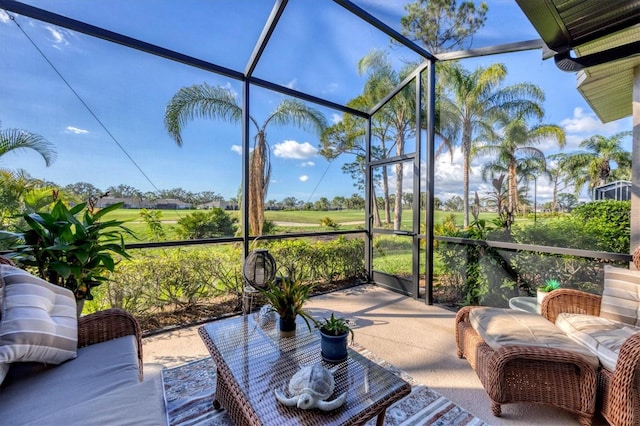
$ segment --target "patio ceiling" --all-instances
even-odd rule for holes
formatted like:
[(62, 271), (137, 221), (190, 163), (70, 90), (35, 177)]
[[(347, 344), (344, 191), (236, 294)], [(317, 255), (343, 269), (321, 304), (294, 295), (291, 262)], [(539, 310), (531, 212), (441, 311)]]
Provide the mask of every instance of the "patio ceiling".
[[(607, 122), (630, 116), (632, 111), (633, 68), (640, 65), (640, 0), (517, 0), (518, 4), (538, 32), (549, 49), (545, 54), (546, 57), (554, 56), (557, 66), (565, 71), (577, 71), (577, 88), (601, 120)], [(572, 51), (576, 56), (569, 56)]]

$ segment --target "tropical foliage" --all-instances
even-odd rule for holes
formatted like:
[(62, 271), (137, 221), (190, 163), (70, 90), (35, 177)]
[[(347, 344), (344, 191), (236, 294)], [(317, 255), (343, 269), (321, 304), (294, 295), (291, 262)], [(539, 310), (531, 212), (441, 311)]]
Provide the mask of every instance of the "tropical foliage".
[[(252, 235), (261, 235), (264, 218), (264, 204), (268, 191), (271, 173), (270, 148), (266, 138), (266, 128), (271, 123), (279, 126), (294, 125), (307, 130), (312, 130), (320, 134), (326, 127), (326, 119), (321, 112), (295, 99), (284, 99), (261, 125), (253, 117), (249, 116), (249, 121), (255, 128), (254, 142), (249, 161), (249, 195), (248, 199), (249, 215), (249, 225)], [(236, 94), (229, 88), (218, 86), (212, 86), (204, 84), (181, 88), (172, 98), (166, 106), (164, 121), (168, 132), (179, 146), (183, 144), (182, 134), (186, 123), (197, 118), (217, 119), (229, 122), (240, 123), (242, 118), (242, 109), (236, 98)]]
[(25, 150), (32, 150), (37, 152), (45, 162), (46, 167), (51, 165), (56, 159), (56, 153), (54, 149), (53, 144), (41, 136), (37, 134), (18, 129), (0, 129), (0, 157), (1, 157), (12, 151)]
[(493, 125), (496, 121), (507, 116), (514, 116), (524, 119), (533, 117), (540, 119), (544, 114), (541, 104), (545, 98), (540, 87), (527, 83), (521, 83), (504, 87), (503, 84), (507, 75), (507, 68), (502, 64), (493, 64), (487, 67), (479, 67), (470, 72), (457, 63), (443, 68), (442, 95), (439, 102), (440, 122), (447, 123), (447, 128), (440, 129), (444, 137), (449, 140), (447, 144), (451, 146), (458, 140), (461, 147), (463, 158), (463, 191), (464, 227), (469, 226), (469, 170), (474, 146), (479, 136), (490, 135), (494, 132)]
[(484, 153), (492, 155), (494, 159), (484, 166), (483, 175), (485, 170), (507, 172), (508, 192), (507, 215), (506, 227), (511, 228), (512, 216), (518, 209), (518, 174), (526, 178), (530, 173), (534, 176), (542, 175), (546, 169), (546, 162), (544, 152), (540, 149), (534, 146), (546, 141), (554, 141), (561, 149), (565, 144), (565, 133), (559, 126), (540, 124), (530, 127), (521, 113), (514, 117), (504, 114), (497, 119), (498, 131), (491, 130), (486, 136), (486, 142), (477, 145), (474, 150), (475, 153)]
[[(622, 147), (622, 142), (625, 137), (630, 136), (633, 132), (628, 131), (618, 133), (608, 138), (601, 135), (596, 135), (582, 141), (579, 146), (584, 150), (566, 155), (559, 163), (575, 183), (575, 190), (578, 194), (586, 183), (591, 193), (595, 187), (608, 183), (612, 180), (623, 179), (630, 179), (631, 161), (631, 154)], [(612, 163), (617, 165), (617, 169), (612, 169)]]
[(12, 245), (8, 248), (13, 251), (9, 256), (20, 265), (33, 268), (41, 278), (71, 290), (79, 300), (93, 298), (92, 289), (107, 280), (106, 273), (113, 272), (119, 258), (130, 258), (125, 248), (123, 234), (131, 234), (130, 230), (123, 225), (124, 221), (114, 220), (103, 220), (106, 215), (122, 206), (115, 204), (100, 210), (84, 203), (68, 208), (62, 200), (57, 200), (51, 210), (23, 214), (22, 218), (27, 225), (17, 233), (0, 231), (0, 239), (12, 240)]

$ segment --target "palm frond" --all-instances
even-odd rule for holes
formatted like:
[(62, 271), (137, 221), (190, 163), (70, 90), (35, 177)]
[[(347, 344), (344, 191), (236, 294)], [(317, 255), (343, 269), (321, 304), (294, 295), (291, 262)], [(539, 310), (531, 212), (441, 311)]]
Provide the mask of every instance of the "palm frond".
[(26, 149), (30, 149), (36, 151), (44, 159), (46, 166), (50, 166), (55, 160), (57, 155), (53, 144), (48, 141), (38, 134), (28, 132), (18, 129), (4, 129), (0, 131), (0, 156), (12, 151)]
[(232, 123), (241, 121), (242, 115), (242, 110), (238, 104), (235, 93), (229, 88), (218, 86), (212, 86), (204, 84), (180, 88), (176, 94), (170, 100), (165, 109), (164, 123), (170, 135), (180, 147), (182, 143), (182, 131), (187, 122), (200, 118), (219, 119)]

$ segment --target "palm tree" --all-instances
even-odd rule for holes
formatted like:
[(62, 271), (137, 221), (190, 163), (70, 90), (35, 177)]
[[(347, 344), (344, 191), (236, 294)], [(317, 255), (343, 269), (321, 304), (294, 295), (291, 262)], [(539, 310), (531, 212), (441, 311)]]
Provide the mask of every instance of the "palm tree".
[(10, 152), (25, 149), (30, 149), (36, 151), (44, 160), (47, 167), (51, 165), (56, 160), (56, 153), (52, 144), (41, 136), (37, 134), (18, 129), (0, 129), (0, 157)]
[(551, 139), (562, 148), (565, 144), (566, 140), (564, 131), (558, 125), (540, 124), (530, 128), (523, 116), (519, 114), (514, 118), (504, 113), (496, 122), (500, 126), (498, 134), (493, 131), (486, 136), (491, 136), (482, 145), (478, 145), (473, 152), (481, 152), (495, 155), (495, 161), (484, 167), (491, 167), (494, 162), (506, 166), (508, 181), (508, 211), (512, 214), (518, 211), (518, 165), (526, 166), (529, 176), (533, 168), (537, 171), (544, 168), (545, 158), (544, 152), (534, 146)]
[[(249, 120), (255, 127), (256, 131), (253, 148), (249, 161), (249, 227), (253, 235), (261, 235), (264, 221), (264, 201), (267, 195), (271, 171), (270, 150), (266, 137), (266, 128), (271, 122), (275, 125), (295, 125), (306, 130), (314, 130), (320, 135), (326, 126), (326, 120), (323, 114), (317, 110), (307, 106), (298, 100), (287, 99), (282, 101), (260, 126), (254, 118), (250, 116)], [(164, 122), (169, 133), (178, 145), (182, 146), (182, 130), (188, 121), (198, 118), (220, 119), (226, 121), (240, 123), (242, 116), (242, 109), (238, 104), (236, 96), (230, 89), (219, 86), (215, 87), (204, 83), (200, 85), (196, 85), (179, 89), (166, 106)]]
[(565, 172), (560, 165), (567, 154), (565, 153), (559, 153), (548, 156), (547, 166), (545, 173), (553, 187), (553, 197), (551, 205), (551, 211), (555, 213), (558, 209), (558, 197), (559, 193), (568, 187), (572, 181), (570, 177)]
[(460, 125), (450, 127), (452, 137), (459, 138), (463, 156), (463, 196), (464, 226), (469, 227), (469, 169), (472, 156), (472, 147), (476, 138), (480, 134), (489, 134), (494, 121), (504, 114), (520, 115), (525, 118), (532, 116), (542, 119), (543, 113), (540, 103), (545, 99), (542, 91), (538, 86), (527, 83), (521, 83), (505, 87), (500, 87), (507, 74), (507, 68), (502, 64), (493, 64), (487, 67), (478, 67), (475, 71), (471, 72), (465, 69), (458, 64), (453, 64), (443, 69), (443, 96), (439, 103), (441, 121), (455, 120)]
[(4, 169), (0, 169), (0, 227), (5, 228), (14, 221), (17, 214), (27, 212), (34, 212), (42, 209), (53, 201), (52, 192), (56, 189), (41, 180), (32, 178), (26, 171), (21, 169), (15, 171)]
[[(574, 181), (576, 195), (580, 192), (584, 184), (588, 182), (592, 194), (594, 188), (606, 184), (617, 175), (629, 175), (628, 171), (631, 167), (631, 154), (623, 149), (621, 145), (623, 138), (631, 135), (632, 131), (624, 131), (607, 138), (601, 135), (596, 135), (582, 141), (579, 146), (585, 150), (569, 154), (561, 161), (560, 165)], [(611, 169), (611, 162), (617, 163), (617, 169), (615, 173)]]
[[(375, 125), (372, 131), (381, 144), (380, 148), (385, 153), (389, 152), (395, 145), (395, 155), (400, 156), (404, 154), (405, 144), (406, 139), (415, 133), (414, 123), (415, 119), (415, 86), (410, 85), (396, 95), (372, 117)], [(369, 105), (373, 106), (382, 99), (402, 81), (410, 71), (411, 67), (404, 67), (399, 73), (394, 70), (386, 52), (379, 50), (373, 50), (361, 59), (358, 65), (359, 75), (367, 74), (368, 78), (366, 82), (363, 95)], [(394, 214), (394, 229), (399, 230), (401, 226), (402, 215), (403, 173), (403, 162), (398, 162), (395, 166), (395, 174), (396, 180)], [(382, 166), (383, 188), (387, 188), (386, 166)], [(384, 144), (387, 139), (393, 140), (391, 148)], [(385, 190), (385, 202), (390, 198)], [(390, 213), (387, 209), (387, 220)]]

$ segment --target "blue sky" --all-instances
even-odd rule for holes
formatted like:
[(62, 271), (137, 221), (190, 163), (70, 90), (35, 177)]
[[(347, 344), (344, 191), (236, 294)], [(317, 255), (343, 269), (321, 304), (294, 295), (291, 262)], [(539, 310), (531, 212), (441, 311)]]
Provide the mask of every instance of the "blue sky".
[[(192, 192), (213, 191), (228, 199), (237, 195), (241, 173), (241, 127), (218, 121), (195, 120), (184, 127), (184, 147), (178, 147), (164, 129), (163, 116), (166, 103), (180, 87), (203, 83), (227, 87), (240, 95), (242, 88), (238, 81), (128, 49), (21, 16), (15, 19), (98, 118), (98, 123), (9, 18), (0, 11), (0, 119), (3, 128), (18, 128), (40, 134), (55, 145), (58, 160), (48, 169), (36, 154), (24, 151), (2, 157), (0, 167), (24, 169), (33, 176), (64, 185), (84, 180), (102, 189), (124, 183), (144, 191), (181, 187)], [(165, 1), (161, 0), (113, 1), (64, 1), (56, 2), (32, 0), (28, 3), (236, 70), (243, 71), (273, 4), (268, 0)], [(352, 16), (331, 1), (291, 0), (255, 72), (255, 76), (343, 104), (361, 92), (365, 78), (357, 73), (357, 62), (372, 49), (386, 49), (395, 66), (418, 57), (411, 51), (389, 44), (388, 37)], [(575, 75), (558, 70), (552, 61), (542, 61), (540, 52), (534, 51), (467, 60), (462, 63), (468, 68), (495, 62), (505, 63), (509, 71), (507, 85), (525, 81), (540, 85), (546, 93), (544, 122), (561, 125), (568, 134), (566, 151), (575, 150), (581, 140), (595, 134), (609, 135), (632, 128), (630, 118), (602, 125), (575, 88)], [(319, 136), (293, 127), (267, 127), (267, 137), (272, 149), (273, 174), (268, 199), (280, 200), (291, 195), (305, 202), (358, 192), (349, 176), (342, 174), (341, 165), (353, 158), (340, 158), (331, 163), (317, 154)], [(512, 0), (489, 1), (488, 23), (474, 38), (474, 48), (537, 38), (537, 34)], [(436, 194), (444, 199), (462, 192), (462, 165), (460, 151), (455, 149), (452, 162), (448, 153), (436, 160)], [(404, 1), (361, 0), (356, 3), (399, 31)], [(251, 115), (261, 124), (284, 96), (254, 86), (251, 91)], [(480, 178), (481, 165), (488, 158), (477, 158), (472, 165), (471, 191), (485, 192), (489, 187)], [(551, 187), (543, 180), (538, 181), (538, 200), (550, 199)], [(342, 118), (340, 112), (316, 106), (331, 123)], [(548, 153), (558, 152), (552, 144), (538, 146)]]

